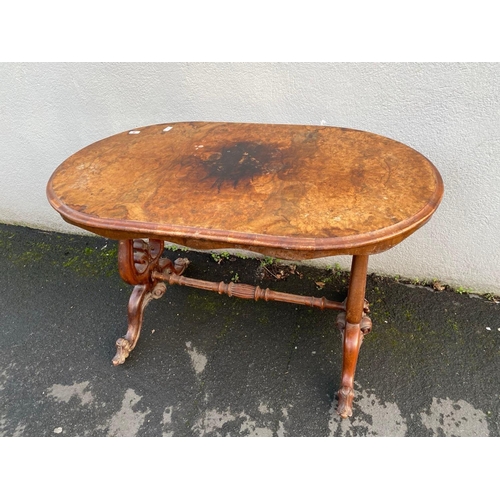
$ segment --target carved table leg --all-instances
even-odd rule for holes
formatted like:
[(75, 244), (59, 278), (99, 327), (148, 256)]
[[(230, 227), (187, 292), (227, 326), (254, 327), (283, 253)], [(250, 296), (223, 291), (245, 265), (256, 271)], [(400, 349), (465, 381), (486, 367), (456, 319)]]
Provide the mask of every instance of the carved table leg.
[(337, 412), (344, 418), (352, 416), (352, 404), (354, 396), (353, 382), (359, 351), (363, 338), (371, 329), (371, 319), (365, 314), (369, 312), (367, 300), (365, 300), (366, 278), (368, 259), (368, 255), (353, 255), (348, 295), (346, 301), (346, 312), (338, 314), (337, 323), (343, 335), (343, 351), (341, 385), (338, 395), (338, 403)]
[(112, 361), (114, 366), (122, 364), (136, 345), (139, 338), (143, 319), (144, 309), (151, 300), (160, 298), (166, 292), (166, 285), (154, 278), (153, 273), (161, 273), (166, 269), (169, 273), (182, 274), (188, 264), (188, 259), (177, 259), (174, 264), (168, 259), (161, 258), (164, 245), (162, 240), (151, 240), (147, 242), (141, 239), (135, 240), (123, 240), (119, 242), (118, 258), (120, 275), (124, 281), (135, 286), (129, 300), (128, 309), (128, 329), (125, 336), (116, 341), (117, 352)]
[(112, 361), (113, 365), (123, 364), (128, 355), (134, 348), (139, 338), (143, 319), (143, 313), (146, 306), (151, 300), (160, 298), (166, 292), (166, 285), (163, 283), (156, 283), (154, 286), (150, 285), (139, 285), (135, 286), (130, 298), (128, 306), (128, 330), (125, 337), (118, 339), (116, 343), (117, 352)]

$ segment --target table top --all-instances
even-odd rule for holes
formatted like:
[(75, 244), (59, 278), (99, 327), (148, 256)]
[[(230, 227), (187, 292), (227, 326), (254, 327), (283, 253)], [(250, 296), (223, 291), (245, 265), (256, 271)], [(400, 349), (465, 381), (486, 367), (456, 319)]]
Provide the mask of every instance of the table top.
[(70, 223), (109, 238), (157, 238), (194, 248), (244, 248), (279, 257), (303, 259), (338, 254), (368, 254), (384, 251), (403, 240), (427, 221), (440, 203), (443, 193), (443, 184), (440, 174), (430, 161), (413, 149), (401, 143), (372, 133), (337, 127), (238, 123), (186, 122), (154, 125), (120, 133), (83, 148), (61, 164), (52, 175), (47, 186), (47, 196), (52, 206)]

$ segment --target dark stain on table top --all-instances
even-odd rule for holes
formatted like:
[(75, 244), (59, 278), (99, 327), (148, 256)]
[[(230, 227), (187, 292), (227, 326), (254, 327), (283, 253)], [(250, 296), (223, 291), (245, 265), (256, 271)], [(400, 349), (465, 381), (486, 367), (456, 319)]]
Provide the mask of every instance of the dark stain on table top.
[(226, 183), (236, 189), (242, 183), (249, 185), (259, 176), (286, 170), (287, 166), (283, 161), (282, 151), (268, 144), (244, 141), (223, 144), (217, 147), (217, 151), (198, 147), (196, 152), (180, 159), (180, 164), (206, 173), (206, 177), (202, 178), (200, 182), (213, 181), (211, 188), (217, 187), (217, 193)]
[(443, 183), (437, 170), (424, 156), (404, 144), (375, 134), (350, 129), (318, 126), (192, 122), (155, 125), (121, 133), (95, 143), (74, 154), (59, 166), (49, 181), (47, 192), (51, 203), (67, 221), (105, 236), (118, 238), (155, 236), (180, 243), (203, 241), (209, 246), (217, 241), (228, 247), (270, 247), (313, 251), (314, 256), (343, 253), (382, 251), (399, 242), (428, 220), (437, 207), (443, 194)]

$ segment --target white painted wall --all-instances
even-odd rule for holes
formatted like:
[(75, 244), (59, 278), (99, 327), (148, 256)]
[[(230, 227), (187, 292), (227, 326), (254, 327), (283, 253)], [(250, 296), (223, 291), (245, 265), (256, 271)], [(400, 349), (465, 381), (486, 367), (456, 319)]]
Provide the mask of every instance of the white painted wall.
[(155, 123), (196, 120), (318, 124), (356, 128), (384, 135), (407, 144), (428, 157), (441, 172), (446, 187), (442, 204), (429, 223), (396, 248), (371, 258), (370, 271), (379, 273), (441, 280), (455, 286), (459, 285), (481, 292), (500, 292), (500, 64), (464, 64), (280, 63), (248, 64), (141, 63), (43, 64), (14, 63), (0, 65), (0, 177), (1, 181), (0, 222), (66, 232), (82, 232), (62, 221), (46, 200), (45, 187), (50, 174), (65, 158), (90, 143), (124, 130)]

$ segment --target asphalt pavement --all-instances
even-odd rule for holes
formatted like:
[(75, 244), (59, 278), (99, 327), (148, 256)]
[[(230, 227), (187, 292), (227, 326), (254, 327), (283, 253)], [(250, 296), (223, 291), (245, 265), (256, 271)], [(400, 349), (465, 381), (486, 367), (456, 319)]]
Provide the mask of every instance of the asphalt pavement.
[[(343, 420), (334, 411), (341, 367), (341, 337), (335, 326), (335, 313), (286, 303), (244, 300), (179, 286), (169, 287), (164, 297), (148, 305), (138, 345), (123, 365), (112, 366), (116, 340), (127, 330), (127, 304), (132, 287), (121, 281), (116, 268), (117, 242), (100, 238), (46, 232), (0, 224), (0, 436), (312, 436), (500, 436), (500, 304), (493, 298), (370, 275), (367, 290), (373, 328), (362, 345), (356, 376), (353, 417)], [(244, 282), (281, 291), (344, 300), (348, 276), (346, 272), (234, 256), (183, 251), (171, 246), (165, 253), (171, 258), (187, 257), (191, 262), (185, 276), (208, 280)]]

